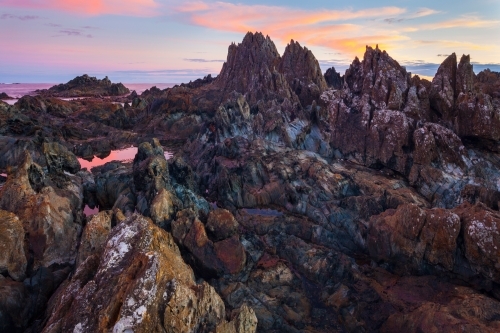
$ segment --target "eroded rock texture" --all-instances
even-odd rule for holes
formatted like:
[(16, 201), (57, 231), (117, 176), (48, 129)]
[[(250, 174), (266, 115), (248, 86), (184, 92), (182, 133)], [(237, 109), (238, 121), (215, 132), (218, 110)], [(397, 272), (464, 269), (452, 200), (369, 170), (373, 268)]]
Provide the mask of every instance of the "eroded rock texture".
[[(499, 146), (500, 74), (487, 70), (475, 75), (469, 56), (448, 56), (431, 82), (412, 75), (383, 49), (367, 47), (363, 59), (355, 59), (343, 77), (332, 68), (323, 75), (312, 52), (292, 39), (281, 56), (270, 38), (259, 33), (248, 33), (240, 44), (232, 44), (220, 74), (163, 90), (153, 87), (142, 93), (119, 98), (64, 101), (45, 95), (22, 97), (14, 107), (0, 102), (0, 170), (8, 176), (0, 176), (0, 248), (0, 330), (16, 332), (290, 332), (497, 332), (500, 326), (500, 167)], [(139, 146), (134, 161), (114, 161), (90, 170), (81, 170), (76, 155), (87, 158), (109, 154), (109, 150), (129, 144)], [(82, 214), (83, 205), (100, 209), (98, 214), (85, 218)], [(174, 147), (176, 155), (167, 161), (163, 145)]]

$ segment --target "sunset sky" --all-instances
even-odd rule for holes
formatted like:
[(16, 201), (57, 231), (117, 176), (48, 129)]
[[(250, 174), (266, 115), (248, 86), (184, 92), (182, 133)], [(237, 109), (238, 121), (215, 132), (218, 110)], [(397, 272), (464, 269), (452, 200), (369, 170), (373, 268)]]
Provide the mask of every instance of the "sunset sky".
[(64, 82), (84, 73), (101, 78), (107, 74), (112, 81), (131, 82), (185, 82), (210, 74), (218, 74), (231, 42), (240, 43), (247, 31), (260, 31), (271, 36), (281, 54), (291, 38), (313, 50), (323, 70), (334, 66), (343, 73), (355, 56), (362, 58), (366, 45), (378, 45), (413, 73), (432, 77), (446, 55), (455, 52), (459, 55), (470, 54), (476, 72), (487, 67), (500, 72), (500, 0), (450, 1), (400, 1), (380, 0), (322, 1), (318, 0), (296, 1), (236, 1), (112, 0), (0, 0), (0, 82)]

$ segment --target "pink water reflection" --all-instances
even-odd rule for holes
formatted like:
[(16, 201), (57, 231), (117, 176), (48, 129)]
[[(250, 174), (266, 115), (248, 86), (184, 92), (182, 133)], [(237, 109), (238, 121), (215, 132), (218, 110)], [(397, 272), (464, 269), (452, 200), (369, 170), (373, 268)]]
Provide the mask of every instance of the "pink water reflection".
[(85, 216), (88, 216), (97, 214), (99, 211), (99, 207), (95, 207), (94, 209), (91, 209), (87, 204), (84, 208), (83, 212)]
[[(126, 149), (116, 150), (112, 150), (109, 156), (103, 158), (95, 157), (90, 161), (85, 160), (81, 158), (78, 158), (82, 168), (86, 168), (89, 170), (94, 167), (103, 165), (108, 162), (115, 161), (132, 161), (137, 153), (137, 147), (131, 147)], [(172, 153), (165, 150), (164, 155), (167, 160), (172, 157)]]

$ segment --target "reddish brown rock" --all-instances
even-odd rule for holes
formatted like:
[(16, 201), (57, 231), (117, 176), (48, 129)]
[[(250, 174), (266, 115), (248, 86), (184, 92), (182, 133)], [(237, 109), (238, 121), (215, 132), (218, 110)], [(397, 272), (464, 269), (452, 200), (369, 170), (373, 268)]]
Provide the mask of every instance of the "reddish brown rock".
[(462, 220), (464, 232), (465, 256), (475, 271), (487, 278), (497, 282), (500, 281), (500, 215), (497, 211), (493, 211), (480, 204), (475, 205), (465, 204), (456, 209)]
[[(204, 225), (196, 216), (192, 210), (183, 210), (177, 214), (176, 218), (172, 223), (172, 232), (174, 237), (178, 243), (186, 247), (195, 258), (198, 266), (206, 273), (220, 275), (226, 273), (235, 274), (241, 271), (244, 267), (246, 260), (245, 250), (242, 245), (237, 235), (214, 243), (207, 235)], [(224, 210), (219, 210), (211, 213), (211, 226), (215, 225), (214, 218), (218, 217), (229, 218), (228, 222), (233, 222), (229, 216), (234, 220), (232, 214)]]
[(292, 39), (287, 46), (279, 65), (279, 71), (284, 74), (288, 84), (299, 98), (303, 107), (310, 105), (315, 100), (319, 102), (320, 95), (327, 89), (327, 85), (318, 62), (312, 52), (305, 47), (303, 47)]
[(100, 256), (104, 248), (110, 231), (112, 226), (112, 221), (113, 213), (110, 211), (102, 211), (92, 216), (85, 226), (81, 237), (76, 264), (77, 267), (84, 261), (92, 255)]
[[(172, 237), (147, 219), (139, 215), (134, 215), (111, 230), (100, 260), (96, 255), (92, 255), (80, 265), (72, 278), (60, 289), (51, 308), (50, 315), (43, 332), (107, 332), (111, 330), (115, 332), (207, 332), (214, 331), (216, 326), (225, 323), (225, 308), (223, 302), (211, 286), (206, 283), (196, 285), (191, 268), (184, 263)], [(248, 329), (245, 333), (254, 332)]]
[(268, 36), (264, 37), (261, 33), (255, 33), (248, 32), (240, 44), (231, 44), (228, 50), (228, 55), (220, 73), (212, 84), (221, 90), (225, 96), (234, 91), (244, 94), (246, 99), (252, 107), (260, 100), (270, 100), (275, 99), (282, 100), (285, 98), (294, 102), (299, 101), (291, 89), (284, 75), (278, 71), (281, 58), (274, 44)]
[(245, 250), (239, 239), (240, 238), (236, 235), (232, 237), (215, 243), (214, 244), (215, 253), (218, 259), (224, 264), (225, 270), (231, 274), (235, 274), (239, 272), (244, 268), (246, 261), (246, 255)]
[(394, 333), (399, 332), (432, 332), (436, 333), (443, 332), (496, 332), (500, 327), (500, 323), (497, 318), (500, 309), (496, 301), (482, 294), (477, 293), (470, 288), (452, 285), (429, 276), (422, 277), (409, 277), (397, 278), (387, 285), (379, 289), (380, 294), (399, 308), (394, 314), (390, 315), (386, 322), (380, 328), (380, 332)]
[(398, 267), (398, 272), (406, 269), (416, 271), (425, 270), (425, 264), (439, 265), (450, 272), (454, 267), (454, 256), (461, 227), (460, 217), (449, 210), (438, 209), (426, 210), (413, 205), (402, 205), (396, 210), (389, 210), (371, 219), (368, 234), (367, 245), (370, 255), (378, 260), (389, 261)]
[(210, 212), (208, 218), (207, 222), (206, 227), (213, 235), (215, 241), (217, 241), (229, 238), (237, 232), (239, 224), (234, 217), (228, 210), (222, 209), (217, 209)]
[(398, 62), (391, 58), (385, 51), (381, 51), (378, 46), (374, 49), (367, 46), (362, 63), (356, 58), (350, 66), (345, 75), (345, 81), (351, 92), (355, 94), (364, 95), (368, 96), (373, 106), (377, 109), (384, 109), (401, 110), (404, 104), (407, 91), (410, 85), (410, 76), (403, 67), (400, 66)]
[(431, 107), (438, 112), (438, 115), (444, 119), (449, 120), (456, 116), (455, 107), (455, 99), (458, 94), (455, 94), (456, 82), (457, 61), (456, 54), (452, 53), (439, 67), (435, 76), (433, 79), (429, 97), (430, 99)]
[[(81, 232), (81, 227), (83, 195), (83, 191), (80, 178), (76, 176), (66, 176), (66, 180), (62, 182), (65, 186), (49, 186), (44, 183), (45, 174), (40, 166), (33, 162), (30, 155), (26, 152), (24, 162), (8, 178), (6, 183), (0, 190), (0, 208), (13, 213), (17, 215), (22, 223), (34, 261), (34, 269), (43, 266), (47, 267), (53, 264), (74, 264), (77, 252), (78, 238)], [(53, 175), (48, 175), (48, 182)]]
[(27, 262), (24, 247), (24, 230), (21, 222), (16, 215), (2, 210), (0, 210), (0, 273), (4, 274), (6, 273), (15, 280), (22, 281), (25, 276), (27, 266)]

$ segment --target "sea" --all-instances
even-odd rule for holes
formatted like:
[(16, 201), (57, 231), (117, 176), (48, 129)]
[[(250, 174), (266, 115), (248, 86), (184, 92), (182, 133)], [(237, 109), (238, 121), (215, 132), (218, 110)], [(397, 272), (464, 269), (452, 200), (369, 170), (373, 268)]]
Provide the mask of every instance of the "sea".
[[(9, 104), (14, 104), (17, 100), (23, 96), (28, 95), (36, 95), (35, 90), (47, 89), (57, 84), (52, 83), (0, 83), (0, 93), (4, 92), (9, 96), (14, 98), (9, 100), (4, 100)], [(152, 87), (155, 86), (160, 89), (164, 90), (162, 89), (173, 87), (176, 83), (125, 83), (123, 84), (131, 91), (135, 90), (139, 94)]]

